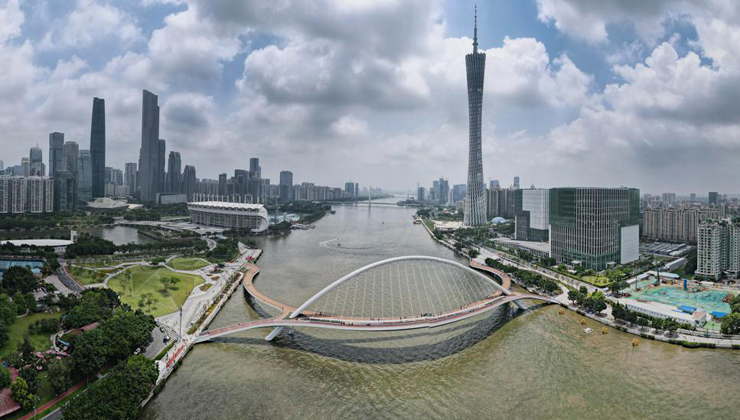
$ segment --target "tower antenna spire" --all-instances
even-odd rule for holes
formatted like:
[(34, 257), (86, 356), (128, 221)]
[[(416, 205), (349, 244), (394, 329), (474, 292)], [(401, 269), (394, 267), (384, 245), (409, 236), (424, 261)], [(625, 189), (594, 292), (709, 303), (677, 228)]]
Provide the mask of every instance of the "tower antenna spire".
[(474, 49), (473, 54), (477, 53), (478, 44), (477, 39), (477, 4), (475, 5), (474, 32), (474, 40), (473, 45)]

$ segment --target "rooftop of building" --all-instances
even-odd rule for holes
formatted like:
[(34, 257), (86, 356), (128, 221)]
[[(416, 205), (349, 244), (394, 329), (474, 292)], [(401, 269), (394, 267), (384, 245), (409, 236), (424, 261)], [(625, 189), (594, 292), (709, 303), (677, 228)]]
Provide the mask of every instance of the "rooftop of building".
[(119, 209), (128, 207), (128, 203), (123, 200), (116, 200), (106, 197), (102, 197), (100, 198), (96, 198), (94, 201), (87, 203), (87, 207), (94, 209)]
[(52, 247), (69, 246), (74, 242), (70, 240), (52, 239), (19, 239), (21, 240), (16, 240), (0, 241), (0, 244), (4, 244), (8, 243), (12, 244), (16, 246), (34, 246), (43, 247), (47, 246)]
[(531, 249), (540, 252), (544, 252), (546, 253), (550, 251), (549, 246), (549, 242), (540, 242), (530, 241), (516, 240), (508, 238), (503, 237), (499, 237), (492, 240), (505, 245), (518, 246), (524, 248)]
[(700, 310), (696, 310), (691, 314), (684, 312), (673, 306), (657, 302), (644, 302), (626, 298), (619, 299), (620, 303), (628, 305), (668, 316), (677, 319), (683, 320), (688, 323), (693, 323), (697, 320), (701, 320), (705, 316), (705, 312)]

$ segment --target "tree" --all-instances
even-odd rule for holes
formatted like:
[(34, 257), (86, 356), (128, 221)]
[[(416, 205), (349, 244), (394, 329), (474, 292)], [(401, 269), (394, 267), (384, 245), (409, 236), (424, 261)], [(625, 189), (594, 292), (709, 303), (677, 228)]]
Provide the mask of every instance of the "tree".
[(96, 329), (82, 333), (77, 339), (72, 357), (74, 370), (87, 377), (98, 372), (105, 364), (107, 360), (106, 353), (106, 341), (101, 329)]
[(0, 284), (5, 292), (10, 295), (20, 292), (21, 294), (35, 291), (39, 287), (38, 282), (32, 271), (28, 267), (14, 266), (4, 272), (2, 283)]
[(48, 363), (48, 373), (47, 375), (56, 395), (58, 395), (67, 390), (71, 383), (71, 378), (72, 368), (69, 359), (58, 360), (55, 359)]
[(582, 294), (588, 294), (588, 290), (586, 286), (580, 286), (579, 288), (579, 292)]
[(475, 248), (472, 248), (468, 249), (468, 254), (470, 258), (475, 258), (477, 257), (479, 253), (478, 250), (474, 249)]
[(30, 338), (27, 332), (23, 336), (23, 341), (18, 343), (17, 351), (21, 354), (22, 361), (26, 364), (33, 362), (35, 357), (34, 353), (34, 349), (30, 342)]
[(16, 308), (16, 312), (18, 315), (22, 315), (26, 312), (26, 308), (25, 301), (23, 295), (20, 291), (16, 291), (12, 298), (14, 304), (15, 304)]
[(36, 394), (38, 389), (39, 381), (39, 377), (37, 369), (34, 365), (27, 365), (21, 369), (19, 373), (20, 377), (25, 380), (27, 384), (28, 392), (32, 394)]
[(10, 387), (11, 383), (11, 376), (10, 372), (7, 368), (1, 367), (0, 368), (0, 389), (2, 389)]
[(29, 292), (22, 296), (26, 307), (27, 308), (33, 312), (36, 308), (36, 300), (33, 294)]
[(24, 410), (27, 410), (33, 407), (35, 399), (35, 396), (28, 392), (28, 384), (21, 376), (15, 380), (11, 386), (11, 391), (12, 399), (21, 405)]
[(733, 335), (740, 334), (740, 313), (732, 313), (723, 318), (721, 325), (721, 332), (724, 334), (731, 334)]
[(617, 293), (624, 289), (625, 289), (630, 286), (629, 285), (626, 281), (622, 280), (618, 280), (620, 281), (615, 281), (611, 282), (608, 286), (609, 290), (613, 292), (613, 293)]

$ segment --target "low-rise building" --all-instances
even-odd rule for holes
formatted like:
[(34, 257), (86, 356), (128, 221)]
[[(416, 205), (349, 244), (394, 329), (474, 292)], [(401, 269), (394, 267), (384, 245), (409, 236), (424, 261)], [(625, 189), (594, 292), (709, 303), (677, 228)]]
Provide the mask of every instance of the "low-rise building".
[(701, 326), (705, 324), (707, 320), (707, 313), (700, 310), (696, 310), (691, 313), (682, 311), (675, 307), (657, 302), (641, 302), (628, 299), (620, 299), (620, 303), (624, 304), (628, 310), (649, 316), (654, 318), (667, 319), (672, 319), (680, 323)]
[(269, 226), (267, 209), (261, 204), (255, 204), (231, 202), (211, 201), (204, 201), (202, 202), (188, 202), (188, 209), (192, 223), (201, 225), (228, 228), (248, 228), (256, 233), (265, 231)]

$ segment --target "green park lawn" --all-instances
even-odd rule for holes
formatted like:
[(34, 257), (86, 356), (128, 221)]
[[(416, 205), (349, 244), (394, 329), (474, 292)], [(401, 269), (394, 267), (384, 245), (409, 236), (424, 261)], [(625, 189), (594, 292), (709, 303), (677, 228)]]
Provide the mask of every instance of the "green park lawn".
[[(186, 300), (193, 289), (204, 281), (202, 277), (193, 275), (173, 272), (164, 267), (135, 266), (114, 277), (108, 282), (108, 286), (119, 294), (121, 301), (136, 309), (141, 309), (152, 316), (157, 317), (177, 311)], [(175, 287), (164, 294), (162, 279), (173, 277), (180, 280)], [(140, 305), (143, 296), (151, 297), (151, 304)]]
[(84, 285), (89, 285), (98, 283), (102, 283), (107, 275), (111, 271), (105, 270), (90, 270), (79, 267), (72, 265), (74, 266), (70, 266), (70, 272), (75, 279), (79, 282)]
[(584, 276), (580, 279), (582, 280), (593, 285), (598, 287), (602, 287), (606, 286), (609, 282), (608, 278), (604, 276)]
[[(23, 341), (23, 336), (28, 329), (29, 325), (40, 319), (60, 318), (62, 313), (31, 313), (21, 318), (16, 318), (15, 322), (10, 327), (8, 332), (9, 336), (8, 340), (4, 345), (0, 347), (0, 359), (13, 351), (17, 348), (17, 343)], [(46, 333), (34, 334), (29, 336), (32, 345), (36, 351), (44, 351), (51, 346), (50, 334)]]
[(197, 270), (207, 266), (211, 264), (205, 260), (198, 258), (175, 258), (171, 260), (166, 264), (176, 270), (190, 271)]

